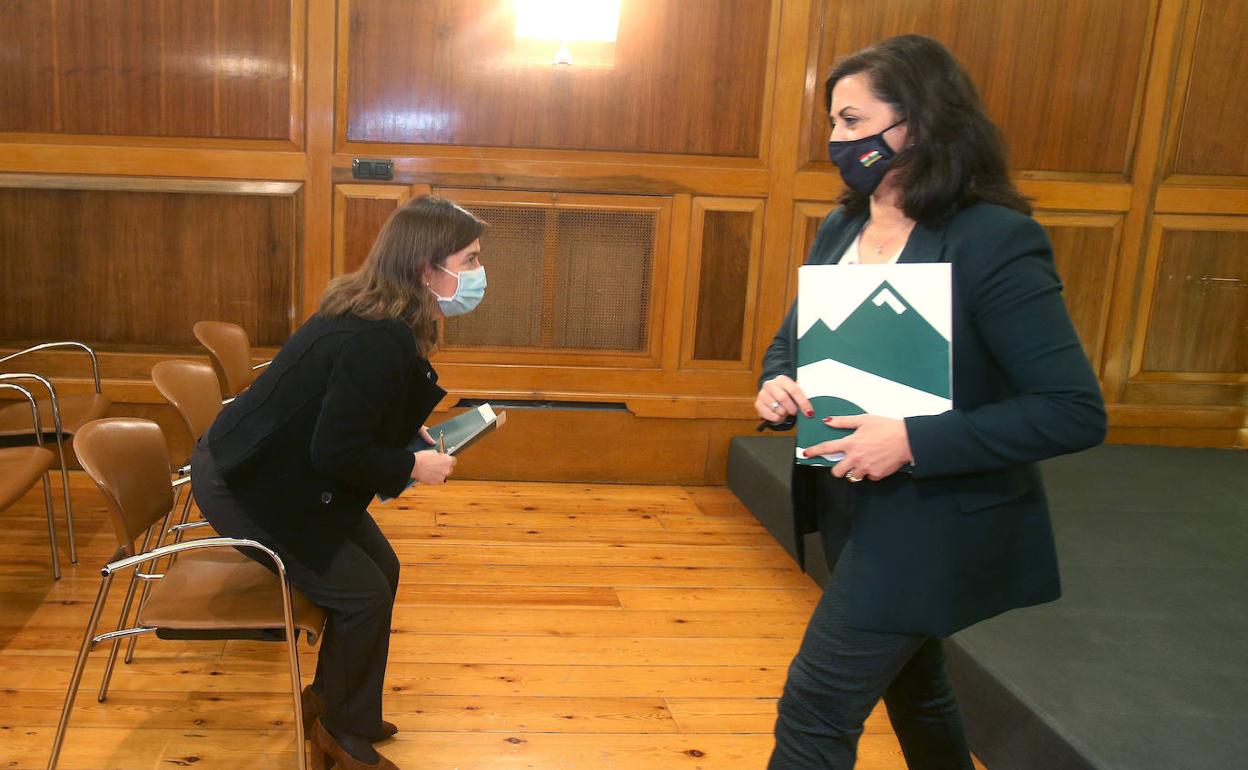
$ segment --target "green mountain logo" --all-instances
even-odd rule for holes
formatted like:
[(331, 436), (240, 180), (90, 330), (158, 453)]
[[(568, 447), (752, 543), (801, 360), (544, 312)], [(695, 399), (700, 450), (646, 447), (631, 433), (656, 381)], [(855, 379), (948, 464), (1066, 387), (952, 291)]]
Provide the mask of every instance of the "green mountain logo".
[(830, 329), (820, 318), (798, 340), (798, 367), (829, 359), (897, 383), (945, 398), (953, 397), (949, 373), (950, 344), (888, 281), (882, 281), (836, 330)]

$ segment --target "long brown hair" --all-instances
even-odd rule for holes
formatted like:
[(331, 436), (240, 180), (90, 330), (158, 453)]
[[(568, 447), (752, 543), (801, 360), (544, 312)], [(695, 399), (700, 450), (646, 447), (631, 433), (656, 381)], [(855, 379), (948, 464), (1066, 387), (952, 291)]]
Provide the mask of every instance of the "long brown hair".
[[(929, 223), (943, 221), (961, 209), (981, 200), (1030, 214), (1031, 206), (1010, 181), (1005, 143), (997, 127), (988, 118), (971, 79), (956, 58), (939, 41), (920, 35), (903, 35), (884, 40), (837, 62), (825, 82), (825, 103), (830, 111), (833, 86), (844, 77), (866, 72), (874, 95), (891, 106), (899, 118), (906, 120), (908, 145), (899, 151), (892, 167), (898, 171), (904, 213), (912, 219)], [(838, 202), (853, 216), (867, 209), (869, 197), (849, 189)]]
[(325, 316), (355, 315), (368, 320), (394, 319), (402, 321), (412, 329), (420, 354), (426, 357), (436, 345), (436, 301), (426, 284), (424, 274), (426, 267), (435, 268), (443, 264), (449, 256), (468, 247), (484, 233), (486, 225), (470, 212), (443, 198), (427, 195), (412, 200), (394, 212), (384, 225), (360, 269), (334, 279), (323, 294), (318, 312)]

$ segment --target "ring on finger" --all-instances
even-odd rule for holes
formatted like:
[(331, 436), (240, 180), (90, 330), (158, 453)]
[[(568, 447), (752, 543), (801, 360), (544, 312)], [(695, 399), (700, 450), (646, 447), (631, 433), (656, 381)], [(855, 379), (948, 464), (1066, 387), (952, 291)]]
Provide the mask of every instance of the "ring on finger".
[(854, 474), (855, 469), (850, 468), (845, 475), (846, 480), (852, 483), (857, 483), (863, 481), (863, 477), (858, 476)]
[(781, 406), (780, 402), (774, 400), (769, 406), (770, 409), (774, 411), (778, 411)]

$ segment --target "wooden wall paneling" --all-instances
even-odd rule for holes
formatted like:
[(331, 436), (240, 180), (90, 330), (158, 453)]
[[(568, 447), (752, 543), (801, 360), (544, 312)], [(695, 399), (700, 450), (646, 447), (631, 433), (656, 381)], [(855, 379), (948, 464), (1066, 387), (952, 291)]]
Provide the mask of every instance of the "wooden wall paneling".
[[(1125, 176), (1130, 166), (1135, 123), (1156, 0), (957, 0), (824, 0), (823, 37), (810, 106), (812, 116), (823, 115), (823, 79), (837, 59), (897, 33), (921, 33), (940, 39), (963, 62), (978, 87), (988, 112), (1008, 139), (1013, 168)], [(826, 122), (811, 118), (809, 162), (825, 163)]]
[[(1068, 178), (1056, 178), (1051, 174), (1044, 174), (1042, 179), (1040, 172), (1013, 171), (1015, 183), (1021, 193), (1031, 199), (1033, 207), (1039, 209), (1096, 212), (1124, 212), (1131, 208), (1135, 186), (1128, 182), (1093, 180), (1080, 175), (1063, 175)], [(794, 183), (794, 196), (800, 200), (835, 200), (844, 186), (838, 172), (827, 163), (823, 169), (814, 171), (811, 166), (797, 173)]]
[(49, 132), (59, 130), (59, 100), (55, 22), (56, 5), (48, 2), (8, 3), (0, 7), (0, 51), (15, 52), (0, 57), (0, 106), (0, 132), (20, 131)]
[[(492, 396), (520, 399), (627, 402), (637, 399), (679, 403), (716, 403), (717, 399), (743, 398), (746, 393), (752, 399), (753, 375), (747, 371), (717, 370), (666, 370), (614, 363), (603, 358), (557, 359), (554, 363), (533, 355), (520, 361), (480, 354), (474, 357), (443, 349), (435, 355), (438, 371), (447, 375), (444, 387), (477, 399)], [(650, 405), (647, 415), (677, 416), (662, 411), (661, 407)], [(735, 411), (726, 415), (704, 410), (704, 416), (737, 416)]]
[(1241, 134), (1229, 128), (1248, 124), (1248, 89), (1241, 87), (1248, 79), (1248, 49), (1243, 44), (1244, 30), (1248, 28), (1248, 6), (1239, 0), (1203, 0), (1193, 4), (1193, 15), (1200, 15), (1188, 24), (1195, 41), (1189, 46), (1190, 68), (1180, 68), (1183, 92), (1179, 104), (1174, 153), (1167, 170), (1176, 174), (1222, 177), (1248, 175), (1248, 145)]
[(339, 275), (355, 271), (361, 266), (382, 226), (392, 213), (409, 199), (411, 191), (409, 187), (400, 185), (350, 184), (334, 185), (334, 274)]
[(1113, 288), (1109, 278), (1113, 275), (1121, 239), (1122, 215), (1057, 213), (1040, 211), (1035, 216), (1045, 228), (1053, 245), (1056, 267), (1063, 284), (1063, 295), (1079, 338), (1095, 370), (1099, 372)]
[(396, 183), (417, 184), (421, 183), (458, 188), (501, 189), (594, 194), (672, 195), (678, 193), (731, 197), (735, 196), (760, 197), (769, 196), (769, 172), (758, 159), (679, 156), (686, 162), (670, 163), (672, 156), (637, 153), (608, 154), (545, 150), (427, 146), (418, 147), (353, 143), (333, 155), (335, 181), (351, 182), (350, 166), (355, 157), (388, 158), (394, 162)]
[[(835, 174), (835, 168), (827, 157), (826, 145), (831, 133), (826, 108), (823, 104), (823, 85), (834, 60), (828, 60), (826, 37), (830, 3), (826, 0), (807, 0), (806, 17), (806, 46), (802, 86), (803, 92), (803, 102), (799, 113), (800, 131), (796, 138), (797, 150), (795, 161), (798, 168), (808, 168), (812, 166)], [(801, 191), (794, 191), (797, 198), (814, 197)]]
[(1168, 379), (1167, 373), (1190, 374), (1192, 380), (1217, 379), (1220, 374), (1248, 384), (1248, 217), (1212, 217), (1160, 215), (1153, 219), (1146, 260), (1146, 278), (1140, 302), (1137, 328), (1144, 330), (1136, 339), (1132, 359), (1132, 374), (1147, 374)]
[(750, 368), (754, 354), (751, 342), (754, 336), (753, 323), (762, 245), (762, 234), (765, 206), (759, 199), (694, 198), (691, 218), (689, 260), (686, 276), (684, 304), (686, 309), (682, 347), (682, 366), (688, 368)]
[(206, 317), (243, 324), (257, 345), (281, 344), (289, 332), (296, 196), (144, 191), (119, 191), (0, 187), (0, 271), (6, 301), (0, 311), (0, 338), (15, 343), (65, 338), (126, 350), (195, 348), (190, 326)]
[(213, 54), (218, 60), (215, 89), (217, 123), (216, 136), (244, 138), (285, 138), (300, 143), (297, 135), (291, 135), (292, 117), (302, 114), (302, 104), (291, 104), (293, 86), (301, 77), (290, 68), (302, 58), (298, 55), (304, 41), (295, 34), (302, 25), (293, 23), (293, 15), (303, 10), (290, 0), (249, 0), (241, 3), (224, 3), (216, 13), (217, 39)]
[[(307, 71), (311, 64), (309, 50), (311, 41), (308, 32), (308, 24), (310, 12), (307, 6), (308, 0), (290, 0), (290, 48), (289, 75), (287, 79), (288, 97), (288, 139), (300, 149), (306, 149), (307, 144), (306, 129), (307, 111)], [(323, 66), (332, 73), (332, 66), (327, 64)]]
[(168, 4), (159, 0), (104, 4), (91, 0), (61, 0), (57, 3), (8, 4), (5, 27), (13, 33), (7, 44), (17, 54), (0, 63), (0, 76), (23, 109), (7, 110), (0, 117), (0, 131), (14, 132), (17, 139), (46, 134), (86, 137), (136, 137), (180, 139), (271, 140), (300, 144), (303, 108), (302, 97), (305, 0), (251, 0), (222, 7), (206, 2)]
[(299, 192), (301, 186), (295, 182), (271, 180), (240, 180), (90, 175), (72, 177), (53, 174), (11, 174), (0, 172), (0, 188), (97, 191), (116, 192), (200, 193), (207, 194), (289, 196)]
[(811, 23), (814, 12), (814, 0), (786, 0), (779, 21), (779, 38), (785, 43), (778, 48), (775, 67), (775, 93), (772, 122), (774, 138), (768, 160), (769, 179), (764, 216), (762, 255), (756, 307), (752, 322), (753, 332), (750, 379), (740, 391), (734, 392), (750, 415), (763, 353), (787, 310), (787, 298), (778, 290), (790, 281), (794, 197), (802, 134), (801, 130), (807, 84), (807, 50), (817, 37), (817, 31)]
[(1114, 274), (1110, 276), (1114, 291), (1104, 349), (1101, 379), (1106, 398), (1111, 402), (1121, 402), (1132, 367), (1132, 335), (1143, 331), (1134, 329), (1135, 314), (1134, 309), (1140, 293), (1150, 211), (1159, 178), (1164, 137), (1164, 116), (1171, 101), (1174, 69), (1181, 54), (1184, 30), (1185, 0), (1160, 0), (1155, 21), (1151, 55), (1145, 67), (1146, 85), (1140, 111), (1141, 116), (1130, 177), (1133, 184), (1129, 208), (1124, 217), (1119, 261)]
[[(175, 116), (197, 123), (200, 130), (211, 136), (217, 120), (213, 102), (211, 67), (203, 68), (195, 65), (211, 53), (214, 32), (210, 6), (188, 7), (179, 18), (186, 20), (186, 27), (175, 23), (165, 30), (161, 13), (152, 3), (134, 3), (111, 7), (106, 3), (65, 1), (57, 4), (53, 33), (57, 39), (55, 49), (60, 130), (70, 134), (153, 135), (180, 133), (184, 121), (167, 119), (171, 106)], [(165, 38), (188, 57), (188, 66), (172, 76), (172, 103), (166, 100), (162, 73), (161, 38)]]
[(1248, 429), (1217, 429), (1150, 427), (1122, 427), (1111, 424), (1107, 437), (1107, 444), (1136, 444), (1189, 447), (1220, 447), (1224, 448), (1248, 446)]
[(796, 299), (798, 288), (798, 270), (807, 260), (816, 237), (819, 226), (836, 207), (835, 203), (825, 202), (797, 201), (793, 210), (793, 239), (789, 254), (790, 259), (789, 278), (785, 294), (786, 302), (786, 311)]
[[(658, 196), (592, 195), (434, 187), (434, 193), (453, 199), (497, 226), (483, 237), (483, 259), (492, 283), (481, 306), (475, 313), (447, 322), (442, 354), (449, 360), (469, 360), (483, 364), (528, 361), (558, 364), (657, 366), (660, 361), (661, 324), (665, 302), (671, 223), (671, 198)], [(540, 260), (540, 270), (534, 269), (533, 260)]]
[(682, 345), (684, 338), (684, 322), (687, 305), (686, 288), (690, 279), (688, 274), (691, 249), (691, 234), (693, 227), (693, 197), (688, 194), (673, 195), (672, 216), (672, 227), (669, 243), (666, 296), (674, 298), (663, 307), (662, 326), (662, 349), (660, 366), (665, 371), (675, 371), (680, 368), (682, 357)]
[(517, 62), (513, 5), (502, 0), (353, 0), (340, 12), (340, 52), (348, 78), (339, 102), (340, 141), (622, 151), (755, 157), (760, 154), (771, 46), (772, 0), (637, 0), (623, 5), (611, 66)]
[[(1239, 94), (1225, 90), (1244, 63), (1232, 42), (1245, 12), (1230, 0), (1000, 0), (836, 0), (635, 0), (630, 5), (652, 30), (635, 62), (637, 18), (613, 70), (519, 66), (465, 44), (506, 33), (506, 22), (473, 23), (481, 10), (504, 0), (342, 0), (250, 0), (240, 13), (219, 0), (86, 5), (86, 0), (0, 5), (0, 48), (28, 52), (0, 63), (0, 189), (6, 172), (23, 176), (17, 190), (62, 190), (57, 177), (68, 177), (76, 194), (184, 196), (285, 196), (283, 235), (231, 251), (274, 260), (274, 247), (288, 255), (292, 324), (315, 309), (323, 286), (371, 241), (365, 208), (390, 202), (345, 195), (360, 184), (348, 171), (354, 156), (394, 159), (394, 189), (462, 191), (497, 206), (506, 200), (637, 199), (658, 210), (644, 346), (642, 351), (449, 346), (436, 355), (447, 385), (466, 395), (625, 403), (631, 414), (607, 412), (609, 425), (630, 441), (667, 436), (648, 426), (667, 421), (695, 435), (679, 473), (713, 479), (733, 429), (748, 430), (755, 376), (739, 363), (687, 366), (695, 353), (698, 280), (691, 253), (695, 198), (761, 201), (755, 304), (743, 326), (742, 357), (753, 368), (786, 310), (812, 233), (839, 190), (839, 179), (825, 159), (826, 120), (816, 106), (831, 58), (887, 34), (915, 29), (940, 36), (966, 62), (1012, 145), (1020, 189), (1032, 197), (1050, 231), (1079, 333), (1100, 369), (1118, 439), (1244, 443), (1244, 382), (1237, 371), (1155, 371), (1149, 366), (1238, 367), (1228, 336), (1204, 352), (1180, 350), (1159, 318), (1235, 312), (1216, 302), (1201, 309), (1174, 283), (1148, 283), (1168, 269), (1212, 275), (1201, 250), (1233, 254), (1241, 229), (1166, 228), (1164, 246), (1150, 247), (1157, 220), (1176, 213), (1248, 217)], [(147, 378), (152, 363), (171, 353), (198, 353), (194, 345), (157, 338), (111, 344), (102, 354), (107, 389), (136, 406), (160, 403)], [(486, 236), (487, 302), (519, 300), (497, 290), (504, 269)], [(594, 296), (593, 291), (544, 281), (545, 304)], [(159, 300), (110, 321), (118, 328), (166, 310)], [(68, 389), (86, 385), (73, 361), (54, 356)], [(257, 216), (222, 204), (233, 226), (262, 229)], [(148, 236), (128, 234), (112, 251), (151, 250)], [(553, 232), (575, 216), (543, 212), (541, 222)], [(579, 460), (552, 457), (553, 474), (577, 472)], [(76, 100), (97, 105), (96, 114), (67, 117)], [(409, 35), (401, 31), (423, 19), (449, 20)], [(567, 258), (543, 237), (537, 244), (557, 264)], [(351, 133), (365, 116), (372, 134)], [(586, 267), (598, 253), (577, 247)], [(664, 44), (675, 29), (683, 46)], [(95, 129), (149, 134), (80, 133)], [(136, 326), (122, 337), (149, 336)]]
[[(1155, 213), (1198, 214), (1248, 214), (1248, 186), (1239, 189), (1224, 187), (1195, 186), (1171, 184), (1172, 177), (1167, 183), (1158, 189), (1154, 209)], [(1248, 185), (1247, 179), (1228, 179), (1227, 182), (1238, 182)]]
[[(726, 447), (732, 435), (741, 435), (753, 430), (753, 420), (678, 419), (645, 418), (618, 411), (509, 408), (507, 427), (463, 456), (456, 470), (457, 478), (504, 478), (518, 480), (577, 481), (588, 479), (617, 482), (635, 482), (639, 479), (651, 484), (724, 484), (726, 473)], [(558, 437), (557, 443), (569, 451), (542, 452), (540, 461), (535, 462), (534, 441), (549, 443), (551, 436)], [(619, 437), (623, 440), (603, 441), (604, 436)]]
[(114, 175), (203, 179), (252, 180), (260, 177), (268, 181), (302, 181), (308, 176), (308, 159), (303, 153), (292, 151), (276, 151), (259, 153), (254, 149), (219, 149), (210, 146), (209, 140), (196, 140), (196, 147), (108, 145), (105, 138), (90, 145), (73, 144), (66, 140), (58, 142), (55, 137), (41, 136), (38, 143), (7, 141), (0, 135), (0, 173), (83, 175)]
[(302, 246), (298, 301), (300, 320), (311, 315), (319, 305), (320, 297), (334, 273), (335, 245), (333, 173), (335, 83), (336, 16), (334, 3), (312, 2), (307, 6), (306, 109), (304, 176), (306, 180), (301, 222)]

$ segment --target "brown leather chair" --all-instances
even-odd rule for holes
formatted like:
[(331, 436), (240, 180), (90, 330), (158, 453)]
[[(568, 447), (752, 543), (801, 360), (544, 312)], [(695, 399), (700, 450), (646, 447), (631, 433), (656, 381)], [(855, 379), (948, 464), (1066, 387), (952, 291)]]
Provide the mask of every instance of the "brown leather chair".
[[(212, 367), (202, 362), (182, 360), (171, 360), (158, 363), (152, 368), (152, 380), (160, 394), (176, 409), (189, 433), (193, 445), (210, 426), (222, 408), (217, 377)], [(181, 502), (181, 513), (177, 523), (172, 529), (174, 543), (181, 542), (184, 532), (209, 524), (203, 520), (187, 524), (193, 500), (189, 486), (183, 484), (178, 487), (173, 506), (175, 510)], [(131, 636), (123, 661), (127, 664), (132, 663), (139, 636)], [(189, 476), (189, 455), (178, 462), (178, 476)], [(151, 583), (145, 581), (140, 599), (140, 608), (146, 604)], [(163, 546), (164, 528), (158, 536), (154, 547)], [(106, 691), (107, 672), (100, 695)]]
[[(79, 431), (75, 443), (80, 463), (104, 495), (118, 547), (111, 561), (101, 569), (102, 580), (75, 664), (47, 768), (55, 769), (89, 652), (99, 644), (114, 641), (109, 663), (115, 660), (120, 638), (151, 632), (164, 639), (273, 639), (276, 635), (287, 644), (298, 767), (306, 770), (297, 633), (302, 629), (313, 644), (324, 626), (325, 613), (288, 585), (280, 556), (254, 540), (218, 537), (190, 540), (145, 551), (135, 545), (140, 535), (149, 543), (153, 528), (164, 523), (173, 507), (175, 486), (186, 482), (186, 478), (171, 482), (168, 452), (163, 433), (154, 422), (132, 418), (108, 418), (89, 423)], [(131, 569), (154, 586), (131, 626), (127, 624), (135, 589), (133, 580), (123, 602), (117, 630), (96, 634), (115, 574)], [(272, 561), (273, 571), (238, 551), (238, 546), (253, 549)], [(149, 574), (153, 564), (176, 553), (182, 555), (161, 574)], [(107, 679), (100, 700), (105, 699)]]
[(222, 397), (227, 400), (234, 398), (254, 381), (257, 370), (267, 366), (268, 362), (252, 366), (250, 343), (246, 330), (236, 324), (217, 321), (199, 321), (193, 327), (193, 334), (208, 351), (210, 360), (220, 383)]
[(207, 430), (223, 408), (217, 392), (219, 382), (214, 368), (201, 362), (182, 360), (170, 360), (158, 363), (151, 369), (152, 380), (160, 394), (177, 410), (194, 442)]
[(0, 511), (5, 510), (22, 497), (42, 478), (44, 499), (51, 553), (53, 577), (59, 580), (61, 576), (51, 495), (51, 487), (48, 472), (56, 460), (56, 455), (43, 446), (43, 435), (37, 402), (33, 394), (25, 388), (9, 383), (0, 383), (0, 389), (17, 391), (26, 399), (37, 445), (25, 447), (0, 448)]
[[(93, 393), (58, 396), (55, 388), (49, 380), (36, 373), (20, 373), (0, 374), (0, 380), (23, 380), (39, 383), (48, 393), (48, 400), (39, 400), (39, 408), (43, 414), (51, 414), (57, 450), (57, 460), (60, 466), (67, 521), (67, 532), (71, 564), (77, 564), (76, 543), (73, 524), (72, 505), (67, 473), (68, 467), (64, 445), (66, 436), (70, 438), (85, 423), (104, 416), (111, 404), (110, 398), (102, 394), (98, 362), (94, 350), (79, 341), (59, 341), (40, 344), (0, 357), (0, 366), (20, 357), (52, 349), (65, 348), (79, 350), (88, 356), (91, 364), (94, 389)], [(25, 443), (31, 443), (34, 437), (26, 415), (26, 406), (20, 403), (0, 408), (0, 439), (21, 439)]]

